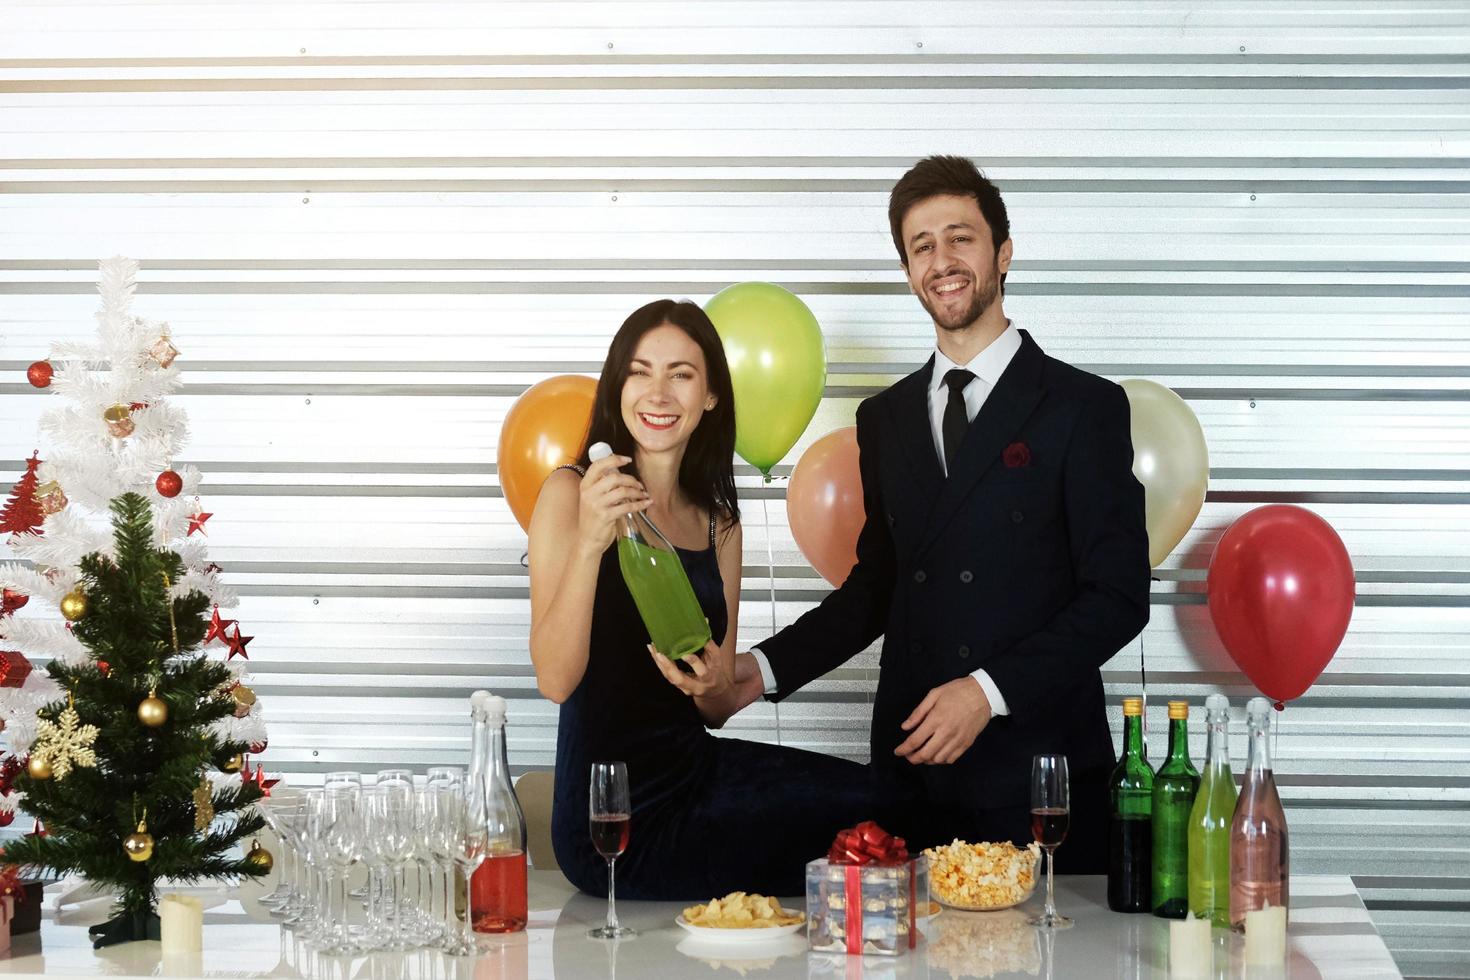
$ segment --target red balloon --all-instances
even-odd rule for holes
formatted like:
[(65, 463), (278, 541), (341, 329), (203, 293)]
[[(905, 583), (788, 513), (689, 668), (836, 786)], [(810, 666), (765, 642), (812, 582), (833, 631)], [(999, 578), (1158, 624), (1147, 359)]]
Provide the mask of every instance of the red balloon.
[(1332, 526), (1313, 512), (1293, 505), (1269, 505), (1252, 510), (1235, 521), (1220, 538), (1209, 565), (1207, 584), (1210, 615), (1220, 637), (1235, 662), (1263, 694), (1281, 703), (1298, 697), (1315, 681), (1337, 650), (1351, 618), (1355, 592), (1354, 572), (1349, 554)]
[(856, 543), (865, 520), (856, 429), (850, 426), (833, 431), (815, 442), (805, 450), (793, 471), (786, 495), (788, 522), (798, 547), (814, 568), (833, 586), (841, 585), (856, 562)]
[(597, 383), (594, 379), (578, 375), (564, 375), (546, 379), (532, 386), (520, 396), (507, 414), (502, 426), (498, 445), (497, 468), (503, 493), (515, 517), (524, 530), (528, 528), (542, 484), (556, 467), (575, 461), (589, 428)]

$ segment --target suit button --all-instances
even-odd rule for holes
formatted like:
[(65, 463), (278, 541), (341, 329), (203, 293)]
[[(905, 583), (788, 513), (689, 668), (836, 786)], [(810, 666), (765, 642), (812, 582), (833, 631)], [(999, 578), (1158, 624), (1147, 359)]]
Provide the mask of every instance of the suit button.
[(962, 583), (967, 584), (971, 583), (973, 580), (973, 573), (968, 570), (963, 570), (960, 574), (959, 578)]
[(914, 573), (913, 578), (915, 582), (921, 584), (925, 582), (927, 577), (925, 572), (923, 570), (919, 570)]
[(968, 658), (971, 649), (966, 645), (961, 645), (958, 649), (958, 656), (962, 659)]
[(912, 641), (910, 649), (912, 654), (917, 655), (922, 653), (923, 647), (921, 642), (917, 641)]
[(1011, 521), (1016, 524), (1020, 524), (1024, 520), (1024, 516), (1022, 512), (1018, 510), (1012, 510), (1010, 517)]

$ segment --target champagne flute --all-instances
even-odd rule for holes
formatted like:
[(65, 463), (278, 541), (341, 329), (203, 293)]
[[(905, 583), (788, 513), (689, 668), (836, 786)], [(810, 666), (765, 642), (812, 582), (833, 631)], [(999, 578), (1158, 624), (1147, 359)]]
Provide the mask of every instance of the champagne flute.
[(1069, 784), (1067, 758), (1060, 754), (1038, 754), (1033, 759), (1031, 786), (1031, 821), (1034, 839), (1045, 850), (1047, 889), (1045, 905), (1041, 914), (1030, 917), (1028, 921), (1031, 925), (1046, 929), (1065, 929), (1074, 925), (1071, 919), (1058, 915), (1054, 903), (1053, 878), (1054, 851), (1066, 838), (1069, 820)]
[(608, 863), (608, 905), (606, 926), (588, 931), (591, 938), (615, 939), (637, 935), (636, 930), (619, 925), (615, 907), (614, 868), (616, 859), (626, 848), (629, 837), (631, 809), (626, 768), (624, 762), (594, 762), (591, 771), (589, 812), (590, 834), (595, 847)]

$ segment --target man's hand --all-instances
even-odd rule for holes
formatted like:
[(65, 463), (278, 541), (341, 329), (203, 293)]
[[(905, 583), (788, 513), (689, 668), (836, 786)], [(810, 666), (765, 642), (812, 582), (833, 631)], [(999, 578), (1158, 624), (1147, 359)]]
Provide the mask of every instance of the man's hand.
[(895, 750), (895, 755), (906, 758), (911, 764), (950, 764), (957, 760), (973, 743), (992, 717), (992, 709), (978, 681), (969, 675), (949, 682), (931, 690), (900, 727), (911, 734)]

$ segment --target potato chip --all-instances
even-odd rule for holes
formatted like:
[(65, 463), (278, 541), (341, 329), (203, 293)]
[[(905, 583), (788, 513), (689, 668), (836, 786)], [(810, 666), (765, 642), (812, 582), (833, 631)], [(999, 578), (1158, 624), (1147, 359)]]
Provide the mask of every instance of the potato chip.
[(768, 928), (798, 924), (806, 919), (804, 913), (784, 910), (776, 898), (742, 892), (733, 892), (721, 898), (713, 899), (708, 903), (683, 909), (683, 918), (688, 924), (699, 927), (723, 929)]

